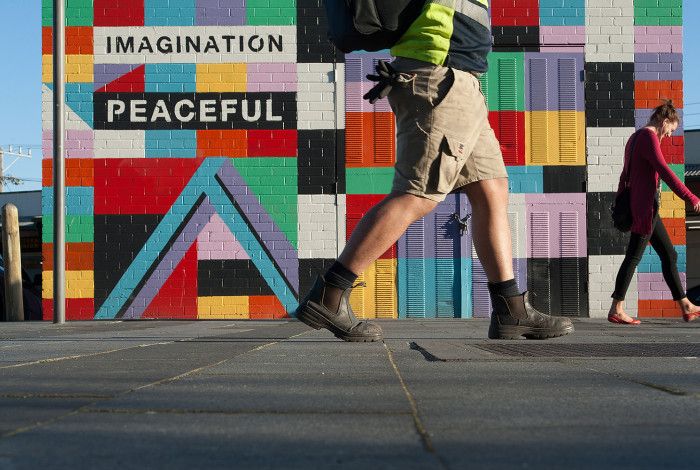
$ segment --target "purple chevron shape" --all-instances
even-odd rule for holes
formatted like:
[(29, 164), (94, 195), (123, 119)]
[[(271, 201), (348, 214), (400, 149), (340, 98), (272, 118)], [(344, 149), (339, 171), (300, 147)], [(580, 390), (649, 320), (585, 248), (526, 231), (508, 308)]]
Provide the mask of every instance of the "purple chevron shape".
[(217, 174), (240, 208), (251, 227), (258, 235), (262, 243), (268, 250), (271, 256), (294, 290), (298, 292), (299, 281), (298, 270), (298, 253), (272, 219), (249, 188), (240, 174), (229, 160), (223, 164)]

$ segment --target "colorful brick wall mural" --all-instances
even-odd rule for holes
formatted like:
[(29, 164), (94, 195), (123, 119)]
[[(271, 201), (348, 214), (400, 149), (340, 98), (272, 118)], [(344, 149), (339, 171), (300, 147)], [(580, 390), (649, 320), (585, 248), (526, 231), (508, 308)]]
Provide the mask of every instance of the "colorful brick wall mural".
[[(325, 38), (322, 0), (67, 0), (67, 319), (160, 318), (278, 318), (288, 316), (317, 273), (333, 262), (362, 215), (390, 191), (395, 153), (393, 116), (385, 99), (372, 105), (360, 98), (372, 85), (364, 78), (387, 53), (338, 54)], [(681, 47), (681, 0), (491, 0), (494, 45), (489, 72), (480, 78), (510, 177), (514, 267), (519, 282), (530, 290), (533, 303), (543, 310), (577, 316), (599, 316), (606, 310), (613, 278), (627, 241), (610, 227), (607, 213), (620, 172), (624, 141), (664, 96), (682, 106)], [(361, 316), (385, 318), (485, 317), (490, 311), (485, 275), (471, 243), (470, 204), (464, 195), (452, 195), (431, 215), (413, 224), (405, 235), (361, 276), (368, 286), (354, 291), (350, 302)], [(52, 2), (43, 0), (44, 221), (44, 318), (52, 316)], [(646, 316), (670, 313), (668, 294), (663, 291), (658, 257), (646, 254), (631, 291), (629, 309)], [(665, 189), (663, 214), (684, 263), (683, 204)], [(681, 132), (663, 146), (670, 163), (682, 176), (683, 142)]]

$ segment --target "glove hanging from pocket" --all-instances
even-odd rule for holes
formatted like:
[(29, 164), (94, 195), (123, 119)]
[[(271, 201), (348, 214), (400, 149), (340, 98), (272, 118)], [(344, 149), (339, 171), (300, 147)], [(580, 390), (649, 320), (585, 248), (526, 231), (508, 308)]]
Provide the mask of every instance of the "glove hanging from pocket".
[(379, 60), (376, 66), (376, 75), (372, 74), (367, 75), (367, 79), (378, 83), (362, 97), (367, 100), (373, 105), (377, 100), (385, 98), (391, 91), (394, 86), (403, 87), (408, 87), (411, 82), (415, 79), (415, 75), (398, 72), (387, 61)]

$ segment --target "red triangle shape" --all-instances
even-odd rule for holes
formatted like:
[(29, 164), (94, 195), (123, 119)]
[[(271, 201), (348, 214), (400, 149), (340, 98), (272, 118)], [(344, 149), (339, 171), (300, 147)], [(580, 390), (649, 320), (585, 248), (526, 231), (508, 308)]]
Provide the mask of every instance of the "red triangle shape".
[(164, 318), (197, 319), (197, 298), (198, 294), (197, 279), (198, 260), (197, 253), (197, 244), (195, 240), (183, 258), (143, 313), (142, 318)]
[(96, 92), (145, 92), (145, 65), (141, 65), (133, 70), (119, 77), (98, 90)]

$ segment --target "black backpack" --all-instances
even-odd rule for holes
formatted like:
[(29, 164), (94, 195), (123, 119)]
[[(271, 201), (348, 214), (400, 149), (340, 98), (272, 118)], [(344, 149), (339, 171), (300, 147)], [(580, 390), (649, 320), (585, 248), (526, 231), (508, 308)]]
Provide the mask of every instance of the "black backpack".
[(328, 23), (328, 37), (337, 48), (346, 53), (359, 50), (372, 51), (377, 51), (390, 48), (396, 43), (421, 13), (425, 0), (324, 0)]

